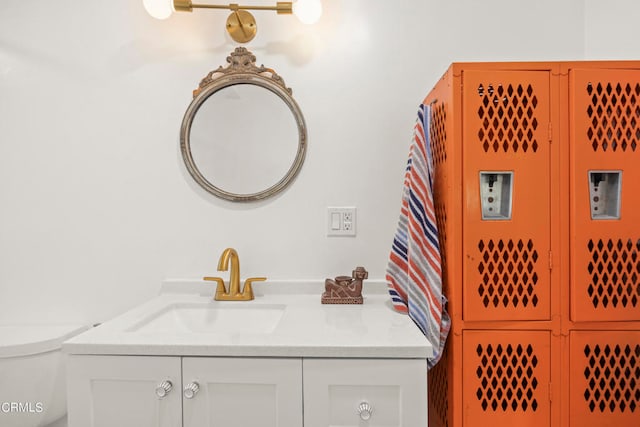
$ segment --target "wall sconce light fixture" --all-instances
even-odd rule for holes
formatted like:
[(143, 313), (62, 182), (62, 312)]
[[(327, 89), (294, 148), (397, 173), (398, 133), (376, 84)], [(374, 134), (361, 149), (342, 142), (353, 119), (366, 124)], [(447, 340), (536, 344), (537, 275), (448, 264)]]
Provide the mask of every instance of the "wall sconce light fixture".
[(277, 2), (275, 6), (245, 6), (233, 3), (226, 5), (204, 4), (195, 4), (190, 0), (143, 0), (144, 7), (151, 16), (158, 19), (167, 19), (174, 11), (191, 12), (195, 9), (222, 9), (231, 10), (231, 13), (227, 19), (226, 24), (227, 31), (234, 41), (241, 43), (246, 43), (252, 40), (257, 32), (256, 20), (248, 10), (270, 10), (275, 11), (279, 14), (295, 14), (302, 23), (312, 24), (318, 21), (322, 13), (321, 0), (302, 0), (282, 2)]

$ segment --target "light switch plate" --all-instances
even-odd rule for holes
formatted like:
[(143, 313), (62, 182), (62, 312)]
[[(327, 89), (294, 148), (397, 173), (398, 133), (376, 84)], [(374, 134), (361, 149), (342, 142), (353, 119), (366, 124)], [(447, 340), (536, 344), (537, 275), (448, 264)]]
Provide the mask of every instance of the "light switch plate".
[(327, 236), (356, 236), (356, 207), (327, 207)]

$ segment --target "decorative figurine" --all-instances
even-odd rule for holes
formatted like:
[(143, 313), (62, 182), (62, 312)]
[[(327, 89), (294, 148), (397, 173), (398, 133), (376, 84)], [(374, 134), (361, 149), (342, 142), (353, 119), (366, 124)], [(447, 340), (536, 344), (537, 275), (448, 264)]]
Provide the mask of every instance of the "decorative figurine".
[(334, 280), (330, 279), (325, 279), (325, 292), (323, 292), (321, 299), (322, 304), (363, 304), (362, 292), (363, 280), (368, 278), (368, 273), (363, 267), (359, 266), (352, 273), (352, 277), (346, 276), (337, 276)]

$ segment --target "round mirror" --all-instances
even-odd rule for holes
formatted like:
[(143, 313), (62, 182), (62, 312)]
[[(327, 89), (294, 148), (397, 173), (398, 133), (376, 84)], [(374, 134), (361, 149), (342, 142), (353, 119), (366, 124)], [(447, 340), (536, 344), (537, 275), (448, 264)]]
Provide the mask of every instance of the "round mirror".
[(202, 81), (184, 117), (181, 130), (181, 151), (188, 171), (199, 185), (215, 196), (234, 201), (248, 201), (264, 199), (278, 193), (293, 180), (301, 168), (306, 151), (306, 128), (301, 111), (280, 77), (273, 70), (255, 66), (255, 57), (244, 48), (238, 48), (227, 59), (231, 66), (213, 71)]

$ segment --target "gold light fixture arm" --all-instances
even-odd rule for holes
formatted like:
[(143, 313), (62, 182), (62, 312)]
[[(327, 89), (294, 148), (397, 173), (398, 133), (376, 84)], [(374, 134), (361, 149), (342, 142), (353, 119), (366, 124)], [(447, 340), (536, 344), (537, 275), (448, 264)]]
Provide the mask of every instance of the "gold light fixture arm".
[(227, 5), (205, 4), (195, 4), (190, 0), (173, 0), (173, 4), (176, 11), (191, 12), (195, 9), (218, 9), (231, 10), (232, 12), (227, 19), (226, 26), (227, 31), (233, 40), (239, 43), (246, 43), (252, 40), (255, 36), (257, 32), (257, 26), (256, 21), (252, 14), (246, 10), (270, 10), (275, 11), (279, 14), (292, 14), (293, 10), (292, 2), (277, 2), (275, 6), (245, 6), (233, 3)]
[(277, 2), (275, 6), (245, 6), (234, 3), (226, 5), (204, 4), (195, 4), (190, 0), (173, 0), (175, 11), (192, 12), (194, 8), (196, 9), (221, 9), (234, 11), (241, 10), (260, 10), (275, 11), (279, 14), (292, 14), (293, 11), (292, 2)]

